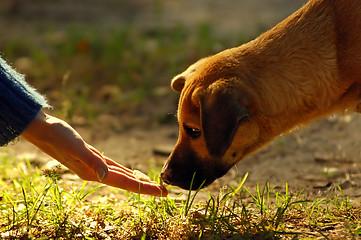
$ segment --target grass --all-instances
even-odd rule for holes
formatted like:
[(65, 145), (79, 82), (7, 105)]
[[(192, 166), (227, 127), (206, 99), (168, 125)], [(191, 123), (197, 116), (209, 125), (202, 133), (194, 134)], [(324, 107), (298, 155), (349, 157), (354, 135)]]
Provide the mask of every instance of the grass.
[[(257, 185), (254, 190), (244, 187), (247, 175), (240, 179), (238, 188), (222, 188), (219, 193), (201, 201), (195, 199), (198, 191), (189, 193), (183, 201), (180, 196), (173, 198), (158, 198), (120, 192), (114, 195), (115, 189), (110, 189), (93, 200), (89, 200), (90, 195), (98, 195), (103, 186), (99, 184), (79, 181), (74, 182), (64, 181), (57, 168), (46, 172), (39, 171), (28, 159), (16, 159), (5, 151), (1, 154), (0, 169), (1, 174), (0, 213), (0, 238), (5, 239), (357, 239), (361, 233), (361, 211), (342, 193), (342, 189), (338, 188), (332, 197), (310, 200), (306, 198), (300, 193), (289, 193), (287, 183), (284, 192), (279, 192), (268, 183), (264, 186)], [(125, 201), (118, 201), (120, 195), (127, 196)]]

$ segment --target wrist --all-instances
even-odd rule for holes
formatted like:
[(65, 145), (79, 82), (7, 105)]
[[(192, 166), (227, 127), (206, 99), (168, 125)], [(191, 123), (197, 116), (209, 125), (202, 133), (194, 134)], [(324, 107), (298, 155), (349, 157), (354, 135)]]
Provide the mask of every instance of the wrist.
[(36, 116), (22, 133), (21, 136), (22, 137), (28, 141), (34, 143), (34, 141), (36, 141), (43, 138), (45, 136), (39, 136), (42, 135), (46, 132), (45, 126), (46, 124), (46, 119), (47, 117), (45, 113), (40, 110)]

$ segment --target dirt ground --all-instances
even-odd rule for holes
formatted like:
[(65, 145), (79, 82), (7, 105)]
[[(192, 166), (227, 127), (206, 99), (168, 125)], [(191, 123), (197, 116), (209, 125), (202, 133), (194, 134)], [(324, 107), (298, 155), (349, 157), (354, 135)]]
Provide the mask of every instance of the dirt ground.
[[(249, 188), (255, 188), (258, 181), (262, 186), (269, 180), (271, 187), (283, 188), (287, 182), (290, 190), (296, 192), (304, 189), (304, 195), (323, 196), (332, 192), (338, 184), (351, 199), (361, 199), (361, 149), (361, 117), (353, 114), (335, 116), (315, 122), (286, 136), (282, 136), (260, 151), (244, 160), (231, 169), (228, 174), (205, 189), (216, 194), (223, 185), (236, 186), (239, 180), (247, 171), (250, 175), (245, 185)], [(49, 3), (43, 0), (41, 6), (25, 0), (4, 2), (13, 5), (12, 11), (19, 11), (27, 22), (23, 28), (27, 29), (28, 24), (36, 22), (31, 16), (42, 14), (43, 18), (49, 21), (71, 21), (71, 20), (92, 22), (95, 14), (100, 24), (108, 25), (116, 23), (120, 25), (125, 21), (132, 21), (136, 27), (152, 28), (156, 23), (171, 27), (180, 22), (190, 28), (196, 23), (207, 22), (220, 34), (229, 34), (236, 29), (243, 29), (249, 33), (256, 32), (257, 28), (267, 29), (302, 5), (306, 1), (274, 0), (219, 1), (213, 0), (191, 1), (148, 1), (144, 0), (130, 1), (123, 1), (123, 7), (117, 13), (113, 7), (116, 1), (106, 1), (102, 2), (91, 0), (92, 4), (82, 6), (76, 1), (58, 1), (64, 3), (61, 8), (56, 6), (55, 2)], [(147, 173), (149, 169), (160, 170), (177, 139), (178, 127), (175, 118), (167, 123), (154, 122), (148, 119), (158, 114), (175, 115), (177, 106), (177, 94), (168, 89), (161, 89), (163, 93), (145, 103), (137, 113), (125, 116), (114, 116), (106, 114), (99, 116), (97, 124), (91, 129), (76, 127), (86, 140), (108, 156), (131, 168), (139, 169)], [(42, 159), (44, 164), (51, 159), (42, 154), (21, 139), (19, 143), (9, 145), (8, 150), (20, 154), (26, 154), (32, 158)], [(78, 11), (76, 17), (67, 15), (67, 5)], [(171, 188), (170, 192), (173, 197), (183, 191), (177, 188)], [(122, 131), (113, 131), (114, 127)], [(105, 13), (102, 18), (99, 13)]]

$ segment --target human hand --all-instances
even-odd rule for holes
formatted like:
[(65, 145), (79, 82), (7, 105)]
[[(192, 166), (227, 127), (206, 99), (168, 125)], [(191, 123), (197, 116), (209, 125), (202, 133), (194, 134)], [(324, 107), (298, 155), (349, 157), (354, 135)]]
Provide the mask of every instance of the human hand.
[(138, 179), (135, 172), (104, 156), (100, 152), (90, 145), (86, 143), (78, 133), (68, 124), (64, 121), (44, 113), (40, 111), (36, 118), (30, 124), (21, 136), (28, 141), (32, 143), (44, 152), (55, 159), (78, 175), (83, 180), (100, 182), (107, 185), (138, 193), (164, 197), (168, 194), (167, 189), (156, 182)]

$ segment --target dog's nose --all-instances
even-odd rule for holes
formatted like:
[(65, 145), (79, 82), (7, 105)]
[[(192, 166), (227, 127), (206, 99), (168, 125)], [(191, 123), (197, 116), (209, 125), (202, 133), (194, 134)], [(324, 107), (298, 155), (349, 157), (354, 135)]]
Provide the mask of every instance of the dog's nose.
[(171, 184), (171, 180), (172, 176), (171, 171), (168, 166), (169, 165), (169, 161), (167, 161), (164, 165), (161, 171), (161, 175), (160, 176), (164, 183), (169, 184)]
[(164, 183), (169, 184), (171, 184), (171, 175), (169, 170), (164, 170), (161, 174), (160, 176)]

